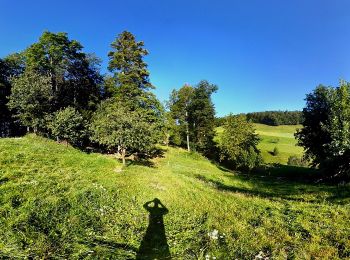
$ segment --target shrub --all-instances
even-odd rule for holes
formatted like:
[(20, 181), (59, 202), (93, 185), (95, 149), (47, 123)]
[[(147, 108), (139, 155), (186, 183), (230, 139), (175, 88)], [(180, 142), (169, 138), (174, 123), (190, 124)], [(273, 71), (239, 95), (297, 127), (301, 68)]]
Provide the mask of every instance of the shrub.
[(301, 158), (298, 157), (293, 155), (294, 156), (289, 156), (288, 161), (287, 165), (292, 166), (307, 167), (308, 166), (308, 162), (305, 159)]
[(78, 145), (78, 146), (82, 144), (83, 140), (86, 136), (86, 123), (84, 119), (80, 113), (75, 109), (71, 107), (66, 108), (61, 110), (57, 112), (53, 115), (51, 123), (49, 126), (51, 130), (53, 136), (57, 138), (58, 141), (64, 141), (73, 145)]
[(256, 134), (252, 124), (246, 121), (246, 117), (241, 115), (237, 116), (229, 115), (226, 119), (224, 127), (224, 131), (219, 141), (220, 157), (220, 161), (226, 161), (231, 164), (233, 168), (246, 170), (250, 170), (260, 165), (262, 161), (260, 153), (257, 147), (259, 140), (258, 136)]
[(136, 111), (132, 111), (122, 103), (112, 100), (108, 100), (103, 102), (93, 116), (91, 125), (90, 126), (91, 134), (90, 139), (93, 141), (106, 146), (112, 151), (118, 152), (121, 156), (124, 166), (126, 163), (125, 158), (127, 154), (138, 152), (139, 153), (148, 153), (153, 148), (157, 141), (157, 133), (154, 129), (158, 125), (150, 123), (144, 115)]
[(272, 153), (274, 157), (275, 156), (279, 155), (280, 152), (279, 151), (278, 147), (276, 146), (273, 151)]

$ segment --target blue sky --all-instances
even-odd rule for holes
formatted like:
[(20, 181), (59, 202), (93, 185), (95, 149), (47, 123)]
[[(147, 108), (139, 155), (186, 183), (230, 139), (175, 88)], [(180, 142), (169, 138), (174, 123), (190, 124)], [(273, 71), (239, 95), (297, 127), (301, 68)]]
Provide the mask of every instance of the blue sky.
[(93, 52), (103, 60), (102, 71), (106, 70), (108, 60), (106, 55), (110, 49), (110, 44), (121, 31), (128, 30), (135, 34), (138, 40), (143, 40), (150, 54), (146, 59), (151, 73), (151, 81), (157, 88), (155, 92), (161, 100), (166, 100), (172, 88), (179, 88), (185, 83), (195, 84), (203, 78), (219, 86), (219, 91), (213, 96), (218, 116), (233, 113), (269, 110), (294, 110), (303, 108), (305, 94), (311, 91), (317, 84), (337, 85), (340, 78), (350, 80), (350, 1), (346, 0), (323, 1), (309, 0), (282, 1), (278, 0), (216, 1), (151, 0), (129, 1), (77, 1), (71, 0), (50, 1), (0, 0), (0, 57), (22, 50), (37, 40), (43, 31), (67, 32), (70, 38), (80, 41), (87, 52)]

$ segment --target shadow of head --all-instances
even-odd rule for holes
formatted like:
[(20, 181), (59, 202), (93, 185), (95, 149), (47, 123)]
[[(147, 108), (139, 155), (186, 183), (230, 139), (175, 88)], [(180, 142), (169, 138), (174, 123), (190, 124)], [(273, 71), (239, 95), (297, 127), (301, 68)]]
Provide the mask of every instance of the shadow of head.
[(151, 201), (145, 203), (143, 206), (150, 214), (152, 216), (162, 216), (168, 213), (168, 209), (164, 206), (158, 198), (156, 198)]

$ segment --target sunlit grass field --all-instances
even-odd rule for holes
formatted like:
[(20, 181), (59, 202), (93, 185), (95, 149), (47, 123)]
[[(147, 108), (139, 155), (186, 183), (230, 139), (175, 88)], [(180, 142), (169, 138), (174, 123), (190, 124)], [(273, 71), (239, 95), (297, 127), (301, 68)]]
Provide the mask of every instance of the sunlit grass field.
[[(350, 187), (308, 184), (269, 176), (256, 176), (234, 173), (212, 163), (198, 154), (190, 154), (179, 148), (164, 148), (164, 155), (149, 162), (132, 162), (120, 172), (121, 164), (112, 156), (85, 153), (49, 140), (30, 135), (19, 139), (0, 139), (0, 258), (77, 259), (165, 259), (171, 257), (175, 259), (253, 259), (258, 256), (280, 259), (337, 259), (350, 257)], [(155, 218), (151, 210), (146, 210), (145, 203), (157, 197), (167, 210)]]
[[(297, 142), (294, 136), (294, 134), (298, 128), (301, 128), (301, 124), (296, 126), (292, 125), (271, 126), (260, 124), (254, 124), (257, 134), (260, 136), (261, 140), (258, 147), (261, 151), (264, 161), (268, 163), (276, 163), (287, 164), (289, 156), (293, 156), (302, 157), (303, 153), (303, 147), (297, 146)], [(276, 146), (279, 151), (278, 155), (271, 154)]]
[[(296, 156), (300, 159), (303, 155), (303, 147), (297, 146), (297, 142), (294, 136), (294, 134), (298, 128), (301, 128), (301, 125), (292, 125), (270, 126), (262, 124), (254, 124), (256, 131), (260, 138), (260, 141), (258, 145), (259, 150), (260, 150), (265, 163), (277, 163), (286, 165), (290, 156)], [(219, 137), (220, 133), (222, 133), (223, 129), (221, 126), (216, 129)], [(273, 155), (273, 151), (276, 146), (279, 152), (277, 155)]]

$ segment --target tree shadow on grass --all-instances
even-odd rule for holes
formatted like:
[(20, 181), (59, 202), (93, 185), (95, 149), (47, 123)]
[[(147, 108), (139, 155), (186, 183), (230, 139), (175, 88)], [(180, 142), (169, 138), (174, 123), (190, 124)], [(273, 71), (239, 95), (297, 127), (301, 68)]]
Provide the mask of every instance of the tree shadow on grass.
[(151, 168), (155, 168), (156, 166), (156, 164), (150, 160), (139, 159), (137, 160), (127, 160), (127, 166), (135, 165), (139, 166), (143, 166)]
[(136, 259), (144, 260), (153, 259), (171, 259), (170, 252), (166, 237), (163, 216), (168, 213), (168, 209), (163, 205), (159, 199), (156, 198), (153, 200), (145, 203), (143, 206), (149, 213), (149, 224), (145, 235), (144, 236), (139, 249), (137, 255)]
[(159, 158), (164, 158), (164, 155), (167, 150), (163, 148), (159, 147), (157, 147), (153, 149), (148, 153), (147, 154), (143, 153), (134, 153), (130, 156), (127, 159), (127, 164), (128, 166), (133, 165), (143, 166), (153, 168), (157, 167), (156, 166), (156, 165), (152, 160), (152, 159)]
[(233, 174), (226, 173), (224, 176), (231, 180), (238, 180), (244, 185), (236, 184), (230, 185), (214, 179), (208, 178), (202, 175), (196, 175), (197, 178), (215, 188), (222, 191), (241, 193), (250, 196), (256, 196), (275, 200), (281, 199), (293, 201), (316, 202), (323, 202), (325, 201), (338, 204), (346, 204), (350, 202), (350, 190), (349, 186), (339, 185), (334, 185), (315, 183), (319, 177), (319, 175), (317, 171), (307, 168), (281, 165), (276, 165), (266, 170), (261, 170), (248, 174), (237, 173)]
[(124, 243), (120, 243), (102, 238), (96, 238), (91, 241), (84, 241), (84, 244), (89, 246), (93, 250), (86, 254), (81, 257), (87, 257), (89, 256), (93, 258), (98, 258), (102, 257), (105, 259), (130, 259), (135, 257), (137, 250), (138, 249), (134, 247)]

